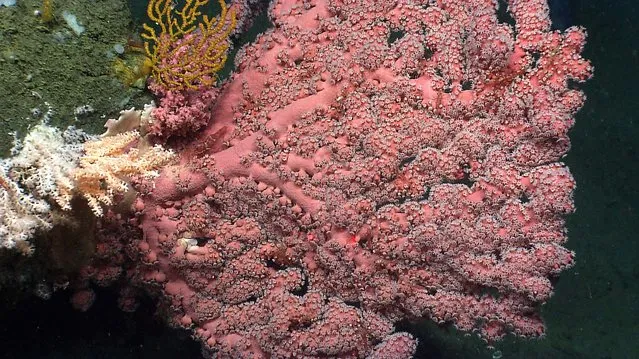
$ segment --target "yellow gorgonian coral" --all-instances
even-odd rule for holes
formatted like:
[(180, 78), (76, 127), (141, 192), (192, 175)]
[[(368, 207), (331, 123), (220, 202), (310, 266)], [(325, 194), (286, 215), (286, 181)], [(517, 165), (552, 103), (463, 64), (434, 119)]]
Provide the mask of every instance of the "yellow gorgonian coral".
[(150, 0), (147, 9), (148, 16), (155, 24), (159, 30), (147, 24), (143, 25), (145, 32), (141, 35), (145, 40), (145, 50), (153, 65), (152, 70), (152, 75), (159, 84), (170, 90), (198, 89), (204, 86), (211, 86), (216, 80), (216, 74), (224, 65), (230, 45), (229, 36), (236, 24), (235, 10), (228, 8), (223, 0), (218, 0), (221, 7), (221, 12), (219, 16), (212, 18), (202, 12), (202, 7), (208, 4), (209, 0), (186, 0), (185, 4), (180, 10), (175, 7), (173, 0)]

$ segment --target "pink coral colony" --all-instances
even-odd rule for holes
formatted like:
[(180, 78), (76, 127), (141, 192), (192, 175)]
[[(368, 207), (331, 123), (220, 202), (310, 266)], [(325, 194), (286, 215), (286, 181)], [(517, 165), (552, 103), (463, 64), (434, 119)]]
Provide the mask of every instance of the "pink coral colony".
[[(585, 96), (570, 83), (589, 79), (593, 67), (580, 56), (586, 35), (582, 28), (552, 31), (545, 0), (509, 0), (510, 23), (499, 20), (495, 0), (304, 0), (275, 0), (268, 10), (274, 26), (239, 51), (234, 75), (219, 88), (173, 92), (155, 87), (161, 97), (150, 131), (159, 139), (176, 139), (179, 161), (164, 168), (157, 180), (138, 181), (132, 216), (107, 212), (101, 227), (96, 261), (84, 271), (85, 278), (105, 283), (125, 274), (134, 287), (162, 295), (171, 324), (191, 329), (209, 354), (220, 358), (411, 358), (417, 340), (393, 327), (398, 321), (428, 318), (494, 340), (509, 332), (528, 337), (544, 335), (538, 306), (552, 296), (551, 278), (574, 263), (574, 254), (563, 246), (566, 240), (565, 216), (574, 210), (572, 195), (576, 183), (561, 159), (571, 146), (567, 135)], [(84, 293), (75, 299), (84, 302), (93, 298)], [(131, 308), (133, 299), (125, 296), (121, 301)]]

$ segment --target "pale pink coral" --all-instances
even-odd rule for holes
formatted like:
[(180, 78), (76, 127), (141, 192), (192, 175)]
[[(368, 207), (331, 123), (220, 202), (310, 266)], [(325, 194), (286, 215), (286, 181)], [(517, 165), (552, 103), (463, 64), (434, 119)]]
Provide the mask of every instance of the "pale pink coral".
[(311, 357), (410, 357), (416, 348), (414, 338), (394, 331), (394, 322), (425, 317), (494, 339), (509, 331), (526, 336), (541, 336), (545, 330), (537, 309), (552, 293), (551, 277), (573, 264), (573, 253), (562, 246), (566, 240), (564, 215), (573, 211), (574, 180), (560, 160), (569, 148), (567, 133), (584, 98), (580, 91), (568, 88), (568, 81), (586, 81), (592, 67), (580, 55), (585, 33), (576, 27), (563, 32), (549, 30), (548, 10), (544, 1), (509, 1), (516, 28), (497, 21), (494, 1), (395, 1), (281, 0), (272, 3), (270, 14), (275, 27), (241, 50), (236, 72), (217, 97), (211, 112), (191, 120), (204, 129), (181, 151), (179, 164), (167, 167), (154, 183), (140, 186), (140, 198), (134, 205), (137, 216), (124, 222), (140, 226), (142, 234), (131, 235), (138, 263), (128, 274), (141, 286), (163, 291), (173, 324), (193, 329), (209, 352), (223, 358), (258, 357), (288, 358)]

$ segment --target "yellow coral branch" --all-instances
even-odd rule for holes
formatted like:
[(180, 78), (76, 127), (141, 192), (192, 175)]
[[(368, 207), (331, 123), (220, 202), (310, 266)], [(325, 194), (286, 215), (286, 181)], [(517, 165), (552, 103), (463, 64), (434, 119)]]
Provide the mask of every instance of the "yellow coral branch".
[(159, 28), (159, 33), (151, 26), (147, 24), (142, 24), (145, 31), (142, 36), (145, 40), (144, 48), (153, 65), (152, 70), (153, 77), (162, 85), (172, 90), (195, 89), (213, 84), (217, 78), (216, 73), (222, 69), (227, 59), (227, 53), (230, 46), (228, 38), (236, 24), (235, 10), (228, 8), (223, 0), (218, 0), (222, 11), (219, 16), (211, 18), (201, 12), (201, 8), (207, 4), (210, 0), (187, 0), (184, 6), (179, 10), (175, 10), (171, 0), (150, 0), (147, 9), (147, 15)]

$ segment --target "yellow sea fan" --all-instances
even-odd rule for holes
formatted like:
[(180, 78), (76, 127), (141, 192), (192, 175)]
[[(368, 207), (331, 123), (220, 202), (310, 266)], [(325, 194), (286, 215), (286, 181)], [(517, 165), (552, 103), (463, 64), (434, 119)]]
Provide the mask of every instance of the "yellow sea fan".
[(216, 73), (222, 69), (227, 58), (227, 53), (230, 46), (229, 36), (236, 24), (236, 18), (234, 9), (228, 9), (223, 0), (218, 0), (222, 11), (218, 17), (210, 18), (201, 12), (202, 7), (208, 4), (209, 0), (187, 0), (184, 6), (179, 10), (175, 8), (172, 0), (150, 0), (147, 9), (148, 16), (159, 28), (159, 34), (153, 26), (143, 24), (145, 32), (141, 35), (145, 40), (145, 50), (153, 65), (152, 74), (155, 80), (163, 86), (171, 90), (198, 89), (204, 86), (211, 86), (216, 80)]

